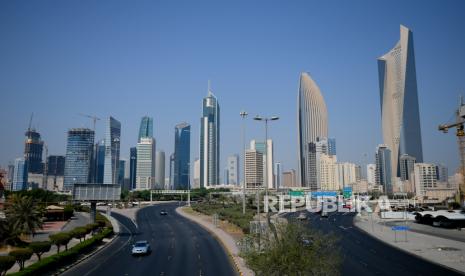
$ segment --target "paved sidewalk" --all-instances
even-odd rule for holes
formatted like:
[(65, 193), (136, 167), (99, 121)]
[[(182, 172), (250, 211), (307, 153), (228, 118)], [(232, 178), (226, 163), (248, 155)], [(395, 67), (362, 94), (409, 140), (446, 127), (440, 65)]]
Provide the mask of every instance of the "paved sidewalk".
[(227, 251), (228, 251), (241, 275), (254, 275), (254, 272), (247, 267), (245, 263), (244, 259), (239, 256), (239, 249), (236, 242), (233, 237), (220, 228), (216, 227), (211, 221), (211, 217), (205, 216), (206, 215), (191, 214), (184, 211), (184, 207), (178, 207), (176, 210), (177, 213), (186, 218), (197, 223), (215, 236), (222, 244)]
[(418, 256), (435, 263), (463, 272), (465, 272), (465, 243), (454, 240), (439, 237), (410, 231), (402, 232), (398, 231), (395, 237), (395, 233), (390, 226), (385, 226), (381, 219), (375, 215), (371, 216), (361, 216), (357, 215), (354, 220), (354, 224), (355, 226), (376, 238), (390, 245), (401, 249), (407, 252)]

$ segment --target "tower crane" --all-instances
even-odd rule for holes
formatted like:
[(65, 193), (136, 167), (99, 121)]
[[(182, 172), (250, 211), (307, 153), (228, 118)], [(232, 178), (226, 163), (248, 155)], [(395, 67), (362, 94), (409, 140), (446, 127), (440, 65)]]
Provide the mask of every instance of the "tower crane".
[(81, 116), (86, 117), (92, 119), (93, 123), (93, 131), (95, 132), (96, 127), (96, 123), (98, 120), (102, 120), (101, 119), (94, 115), (90, 115), (81, 113), (78, 114)]
[(460, 183), (457, 184), (458, 191), (457, 195), (458, 201), (462, 207), (464, 206), (465, 196), (465, 133), (464, 129), (465, 121), (465, 105), (463, 102), (462, 96), (460, 99), (460, 103), (458, 108), (455, 112), (456, 121), (449, 124), (442, 124), (438, 126), (438, 130), (444, 133), (448, 133), (449, 128), (456, 128), (456, 133), (459, 150), (460, 158), (460, 172), (462, 176)]

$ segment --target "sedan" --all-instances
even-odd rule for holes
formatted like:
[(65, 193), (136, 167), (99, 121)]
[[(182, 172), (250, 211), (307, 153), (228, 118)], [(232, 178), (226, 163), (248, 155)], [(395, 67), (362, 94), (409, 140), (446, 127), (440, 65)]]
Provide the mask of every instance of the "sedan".
[(151, 251), (150, 244), (146, 241), (137, 241), (133, 246), (132, 251), (132, 255), (145, 255), (150, 253)]

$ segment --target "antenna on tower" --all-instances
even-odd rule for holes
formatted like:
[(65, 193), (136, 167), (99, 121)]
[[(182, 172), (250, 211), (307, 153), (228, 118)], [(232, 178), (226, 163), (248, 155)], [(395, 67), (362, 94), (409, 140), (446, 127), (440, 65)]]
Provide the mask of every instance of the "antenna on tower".
[(30, 131), (32, 126), (33, 114), (33, 113), (32, 111), (30, 118), (28, 127), (28, 131)]
[(208, 95), (211, 95), (211, 82), (212, 81), (208, 80)]

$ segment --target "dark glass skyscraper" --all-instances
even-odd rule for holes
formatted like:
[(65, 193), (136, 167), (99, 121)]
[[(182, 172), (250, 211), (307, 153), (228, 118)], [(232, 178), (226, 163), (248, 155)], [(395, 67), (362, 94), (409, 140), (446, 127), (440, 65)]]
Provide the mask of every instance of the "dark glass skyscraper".
[(105, 155), (105, 142), (106, 141), (102, 140), (96, 144), (95, 149), (95, 155), (94, 153), (95, 159), (94, 178), (93, 182), (101, 184), (103, 184), (104, 176)]
[(135, 147), (131, 147), (130, 150), (130, 189), (135, 189), (136, 187), (136, 181), (137, 163), (137, 148)]
[(68, 131), (67, 145), (65, 162), (64, 181), (64, 190), (68, 191), (72, 190), (74, 183), (89, 183), (90, 179), (90, 173), (92, 162), (94, 139), (94, 131), (86, 128), (75, 128)]
[(220, 108), (216, 97), (212, 93), (209, 88), (207, 97), (203, 98), (203, 114), (201, 119), (200, 140), (200, 186), (202, 187), (218, 185), (220, 183), (219, 179), (220, 155)]
[(182, 123), (175, 126), (175, 138), (174, 161), (174, 178), (173, 182), (174, 186), (174, 189), (187, 189), (189, 184), (190, 174), (189, 166), (190, 160), (190, 125), (186, 123)]
[(141, 138), (147, 137), (149, 138), (153, 138), (153, 118), (147, 116), (143, 116), (141, 120), (138, 138), (138, 142), (140, 142)]
[(50, 155), (52, 156), (48, 156), (47, 165), (48, 163), (47, 168), (48, 170), (47, 175), (52, 176), (63, 176), (64, 174), (65, 160), (65, 156)]
[(388, 194), (392, 194), (393, 190), (392, 183), (392, 175), (391, 158), (392, 158), (391, 154), (391, 150), (385, 145), (378, 145), (375, 157), (376, 161), (376, 173), (375, 171), (376, 184), (383, 186), (384, 192)]
[(30, 128), (26, 131), (25, 136), (26, 136), (25, 145), (24, 157), (27, 164), (27, 168), (29, 173), (42, 174), (43, 172), (42, 154), (43, 150), (43, 142), (41, 139), (40, 133)]
[(110, 116), (107, 123), (106, 127), (105, 136), (105, 156), (104, 173), (104, 177), (103, 184), (117, 184), (118, 182), (119, 165), (120, 147), (121, 125), (119, 121), (114, 118)]

